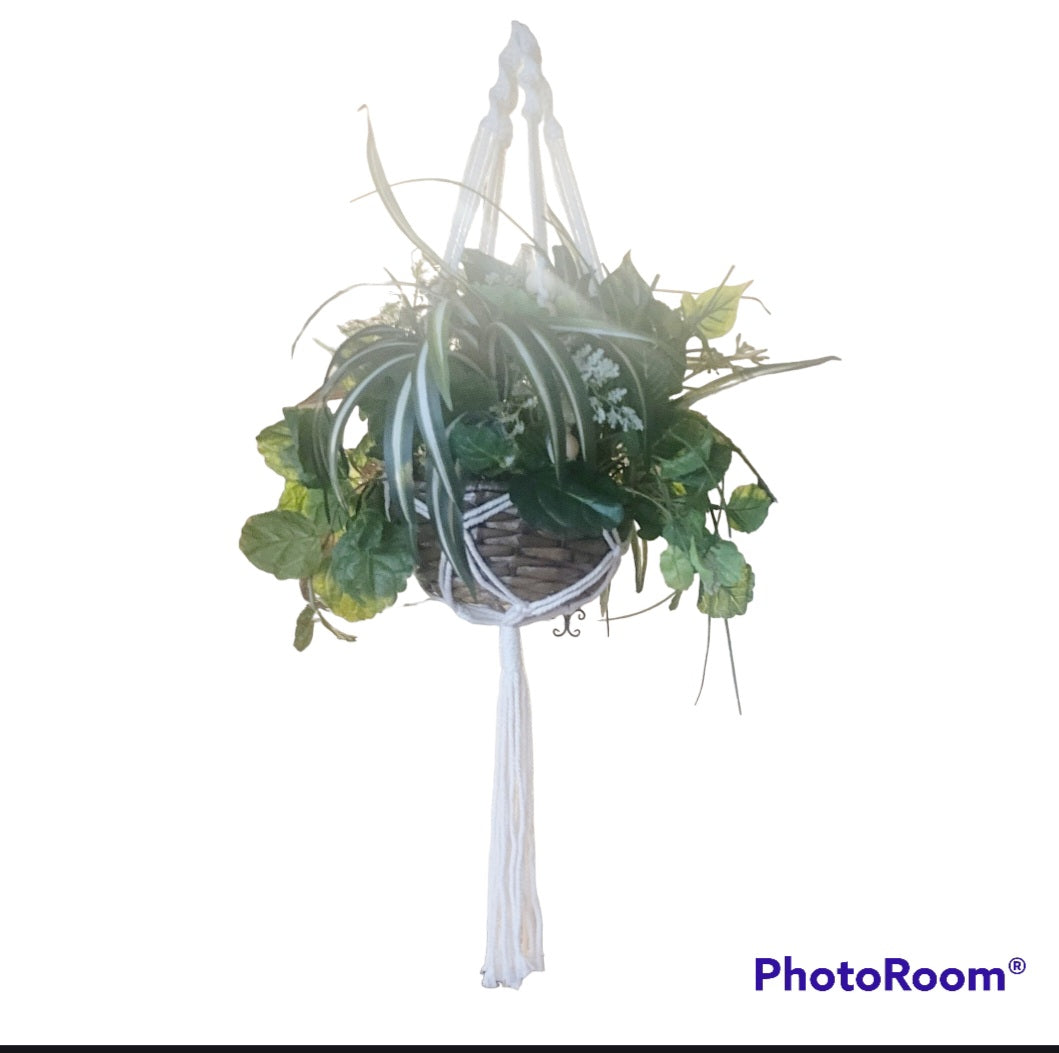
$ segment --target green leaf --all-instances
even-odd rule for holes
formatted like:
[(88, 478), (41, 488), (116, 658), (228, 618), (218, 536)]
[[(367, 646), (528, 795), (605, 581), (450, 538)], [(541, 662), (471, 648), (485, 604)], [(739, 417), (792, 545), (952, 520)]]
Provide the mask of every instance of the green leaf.
[(501, 400), (495, 378), (490, 376), (486, 371), (468, 356), (459, 351), (451, 351), (450, 356), (450, 366), (453, 400), (453, 410), (455, 415), (467, 412), (485, 411)]
[(513, 476), (509, 486), (510, 497), (521, 515), (532, 527), (565, 537), (590, 537), (619, 526), (624, 517), (623, 492), (609, 477), (592, 469), (583, 462), (571, 462), (566, 480), (561, 485), (549, 469)]
[(381, 513), (372, 508), (362, 508), (335, 544), (331, 552), (330, 574), (337, 586), (357, 603), (366, 604), (385, 599), (391, 603), (404, 588), (414, 568), (414, 558), (406, 530), (396, 524), (387, 522)]
[(426, 259), (440, 269), (448, 271), (442, 258), (425, 242), (419, 236), (411, 226), (400, 207), (394, 195), (390, 184), (385, 174), (376, 144), (371, 121), (369, 116), (368, 121), (367, 154), (369, 172), (375, 187), (390, 217), (402, 232), (422, 253)]
[(285, 485), (279, 501), (279, 509), (295, 512), (304, 516), (313, 524), (319, 537), (323, 537), (330, 532), (332, 528), (323, 491), (318, 489), (311, 489), (296, 481), (288, 480)]
[(704, 340), (719, 338), (729, 332), (735, 324), (739, 299), (752, 282), (749, 281), (740, 285), (732, 286), (723, 286), (708, 290), (696, 298), (687, 293), (682, 297), (681, 307), (686, 319), (696, 325), (696, 334)]
[(630, 495), (626, 492), (625, 502), (629, 512), (637, 524), (640, 537), (645, 540), (653, 540), (661, 536), (667, 520), (665, 514), (655, 502), (637, 494)]
[(323, 488), (327, 483), (329, 473), (327, 467), (327, 438), (331, 423), (331, 412), (326, 406), (311, 408), (289, 407), (282, 410), (301, 468), (300, 481), (312, 488)]
[(475, 475), (489, 475), (509, 470), (515, 462), (517, 449), (514, 439), (509, 436), (501, 424), (494, 419), (463, 418), (454, 422), (449, 431), (449, 440), (453, 456), (466, 472)]
[(450, 382), (449, 357), (450, 326), (448, 319), (450, 301), (442, 299), (431, 311), (427, 320), (427, 342), (430, 373), (446, 406), (451, 410), (453, 405)]
[(694, 583), (695, 571), (688, 553), (684, 550), (671, 545), (660, 555), (660, 568), (665, 582), (671, 589), (682, 591), (690, 587)]
[(392, 605), (396, 597), (373, 598), (364, 602), (356, 601), (341, 590), (328, 569), (324, 569), (313, 576), (311, 583), (314, 592), (322, 604), (336, 615), (350, 622), (355, 622), (369, 619)]
[(427, 451), (428, 459), (451, 501), (458, 505), (461, 490), (458, 486), (455, 467), (449, 445), (439, 392), (431, 380), (429, 373), (429, 346), (424, 343), (416, 359), (413, 390), (416, 421)]
[(462, 515), (462, 503), (453, 500), (443, 486), (438, 472), (433, 464), (428, 463), (426, 496), (430, 518), (435, 528), (440, 546), (452, 565), (454, 571), (464, 583), (473, 598), (477, 598), (477, 585), (468, 561)]
[(527, 330), (550, 365), (553, 373), (557, 377), (565, 397), (564, 408), (570, 412), (573, 423), (580, 438), (581, 454), (586, 463), (593, 464), (596, 460), (596, 428), (584, 380), (565, 347), (557, 346), (546, 334), (546, 330), (529, 325)]
[(662, 479), (681, 483), (687, 491), (709, 490), (718, 486), (731, 463), (732, 449), (702, 415), (687, 411), (680, 414), (655, 445), (654, 452)]
[(522, 284), (523, 276), (515, 267), (483, 252), (472, 248), (464, 248), (461, 260), (468, 281), (476, 285), (480, 285), (504, 283), (513, 286)]
[(773, 499), (765, 489), (756, 485), (743, 485), (736, 488), (728, 498), (725, 507), (728, 522), (733, 530), (749, 533), (758, 529), (764, 522)]
[(294, 639), (294, 647), (300, 652), (305, 650), (312, 641), (313, 637), (315, 614), (313, 607), (309, 605), (304, 608), (297, 618)]
[(488, 314), (493, 320), (500, 321), (516, 322), (531, 318), (547, 319), (547, 312), (537, 302), (536, 298), (532, 296), (523, 289), (520, 284), (516, 286), (501, 282), (490, 284), (475, 285), (473, 288), (476, 295), (488, 308)]
[(389, 511), (392, 512), (395, 501), (408, 528), (410, 545), (414, 547), (417, 522), (414, 507), (413, 453), (415, 422), (414, 408), (411, 397), (413, 375), (409, 373), (405, 378), (394, 402), (389, 403), (383, 441), (383, 448), (385, 471), (388, 482)]
[(327, 449), (327, 464), (331, 486), (336, 493), (341, 493), (342, 483), (342, 467), (341, 446), (346, 424), (350, 416), (360, 401), (373, 386), (391, 379), (403, 380), (402, 371), (406, 377), (416, 356), (408, 351), (378, 365), (358, 382), (355, 388), (344, 397), (330, 423), (330, 432)]
[(746, 563), (736, 545), (731, 541), (718, 539), (713, 535), (708, 535), (708, 546), (704, 550), (699, 547), (692, 551), (691, 558), (700, 576), (701, 588), (708, 594), (712, 594), (725, 587), (731, 588), (737, 585), (741, 580)]
[(688, 407), (709, 396), (731, 387), (754, 379), (758, 377), (809, 368), (831, 361), (839, 361), (838, 356), (826, 356), (821, 358), (785, 363), (775, 363), (736, 369), (728, 375), (720, 377), (700, 387), (689, 387), (677, 404), (683, 407)]
[(257, 567), (282, 579), (298, 579), (312, 576), (323, 560), (321, 540), (313, 522), (298, 512), (281, 509), (249, 517), (243, 528), (239, 544), (244, 555)]
[(281, 421), (262, 430), (256, 438), (257, 448), (263, 457), (268, 467), (286, 479), (297, 481), (301, 479), (302, 472), (289, 426), (286, 421)]
[(711, 594), (701, 587), (698, 600), (698, 609), (711, 617), (728, 618), (745, 614), (752, 599), (755, 580), (752, 569), (749, 564), (744, 563), (739, 580), (732, 586), (721, 586)]
[(649, 305), (654, 299), (651, 288), (638, 272), (631, 260), (631, 254), (627, 252), (618, 268), (607, 276), (600, 284), (599, 291), (600, 302), (608, 315), (626, 326), (634, 327), (640, 324)]
[(550, 443), (550, 453), (557, 479), (563, 479), (566, 463), (566, 426), (563, 412), (562, 389), (547, 357), (535, 342), (529, 344), (511, 327), (498, 321), (494, 327), (504, 338), (504, 343), (511, 353), (524, 367), (547, 420)]

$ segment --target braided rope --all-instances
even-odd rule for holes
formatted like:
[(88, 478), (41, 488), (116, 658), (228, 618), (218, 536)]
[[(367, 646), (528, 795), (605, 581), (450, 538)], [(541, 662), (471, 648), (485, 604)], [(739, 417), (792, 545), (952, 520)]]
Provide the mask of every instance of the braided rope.
[(499, 218), (498, 208), (503, 189), (505, 157), (513, 138), (512, 114), (517, 104), (520, 87), (525, 97), (522, 114), (527, 123), (532, 231), (537, 253), (538, 289), (543, 288), (539, 273), (547, 259), (547, 203), (540, 146), (541, 129), (551, 160), (556, 186), (576, 248), (597, 279), (603, 277), (599, 259), (565, 143), (562, 127), (554, 116), (552, 91), (542, 72), (540, 46), (529, 28), (518, 22), (513, 22), (511, 37), (499, 57), (499, 77), (489, 93), (490, 109), (480, 123), (468, 158), (444, 259), (452, 270), (457, 268), (478, 208), (485, 197), (479, 247), (487, 255), (494, 255)]

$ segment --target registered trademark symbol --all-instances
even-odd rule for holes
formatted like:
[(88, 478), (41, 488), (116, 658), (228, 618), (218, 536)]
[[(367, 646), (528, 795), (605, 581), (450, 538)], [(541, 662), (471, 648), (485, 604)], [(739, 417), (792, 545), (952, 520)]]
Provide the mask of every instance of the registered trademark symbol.
[(1019, 974), (1025, 971), (1026, 967), (1026, 961), (1020, 957), (1013, 957), (1008, 964), (1009, 971), (1014, 974)]

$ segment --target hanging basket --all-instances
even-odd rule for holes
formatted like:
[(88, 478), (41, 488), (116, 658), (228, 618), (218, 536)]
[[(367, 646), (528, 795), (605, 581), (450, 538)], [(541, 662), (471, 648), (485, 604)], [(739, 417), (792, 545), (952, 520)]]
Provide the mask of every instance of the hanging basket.
[[(471, 621), (498, 621), (513, 615), (519, 625), (572, 613), (601, 595), (617, 570), (622, 550), (620, 539), (613, 531), (595, 537), (569, 538), (531, 527), (518, 513), (502, 484), (483, 480), (468, 484), (463, 493), (465, 537), (469, 559), (477, 580), (475, 595), (455, 573), (426, 514), (418, 530), (418, 564), (414, 576), (429, 596), (446, 602)], [(418, 505), (425, 514), (426, 505)]]
[[(304, 651), (318, 625), (344, 640), (356, 639), (332, 624), (334, 615), (358, 623), (393, 605), (413, 573), (426, 592), (469, 622), (499, 626), (500, 663), (484, 986), (517, 988), (527, 975), (544, 967), (541, 915), (535, 884), (531, 718), (519, 627), (574, 612), (605, 592), (627, 548), (633, 549), (637, 589), (643, 587), (647, 543), (664, 538), (660, 568), (674, 609), (681, 593), (694, 588), (696, 608), (710, 619), (741, 616), (753, 597), (755, 576), (732, 537), (759, 529), (776, 497), (738, 445), (693, 406), (733, 385), (775, 373), (818, 365), (829, 357), (776, 364), (740, 337), (726, 354), (715, 344), (733, 329), (748, 282), (679, 295), (675, 304), (637, 272), (629, 255), (609, 274), (599, 261), (534, 36), (515, 22), (465, 167), (446, 249), (441, 255), (416, 234), (387, 179), (368, 121), (368, 170), (387, 212), (422, 255), (411, 282), (392, 281), (399, 296), (375, 318), (346, 325), (322, 386), (258, 436), (258, 450), (285, 482), (279, 508), (248, 519), (239, 546), (254, 565), (282, 579), (298, 579), (307, 604), (296, 621), (295, 646)], [(520, 93), (527, 132), (530, 217), (522, 251), (513, 265), (495, 258), (507, 153)], [(345, 427), (358, 410), (368, 430), (356, 447), (347, 448)], [(547, 201), (543, 152), (549, 156), (561, 219)], [(481, 214), (478, 249), (467, 248), (468, 235)], [(738, 464), (750, 476), (731, 484), (728, 470)]]

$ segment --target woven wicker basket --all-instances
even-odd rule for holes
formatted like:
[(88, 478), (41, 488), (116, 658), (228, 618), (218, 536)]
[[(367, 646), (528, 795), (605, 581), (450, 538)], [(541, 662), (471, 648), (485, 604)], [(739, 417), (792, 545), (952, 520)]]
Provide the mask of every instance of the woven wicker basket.
[[(481, 524), (470, 528), (471, 539), (492, 572), (518, 598), (527, 602), (543, 600), (573, 585), (592, 571), (608, 553), (609, 547), (605, 537), (565, 538), (531, 528), (513, 507), (508, 507)], [(440, 599), (441, 591), (438, 581), (441, 551), (436, 532), (428, 520), (419, 526), (417, 580), (429, 595)], [(479, 481), (468, 485), (464, 494), (465, 512), (505, 495), (506, 489), (498, 483)], [(503, 612), (509, 606), (500, 598), (479, 588), (477, 599), (473, 599), (463, 582), (456, 579), (453, 584), (453, 599), (460, 604), (475, 604)]]

